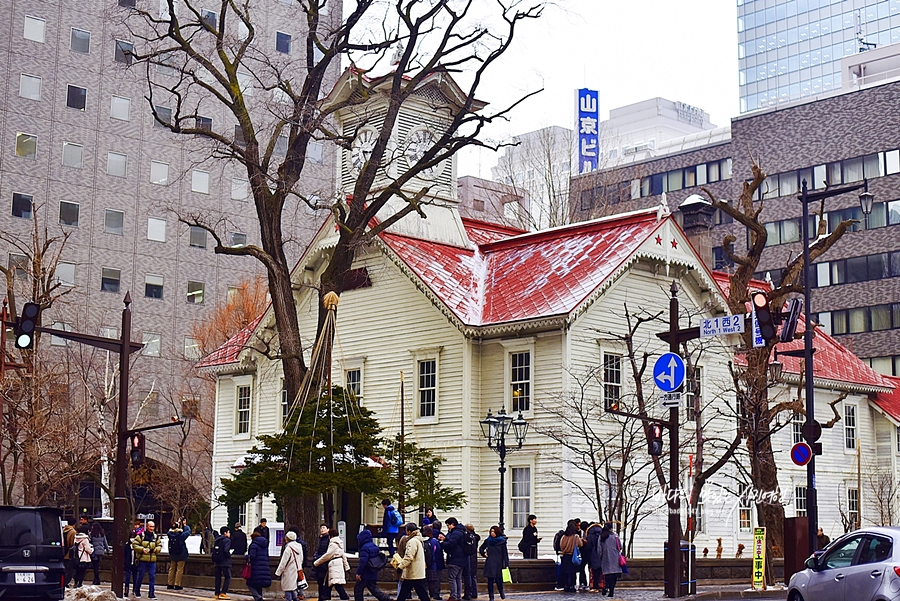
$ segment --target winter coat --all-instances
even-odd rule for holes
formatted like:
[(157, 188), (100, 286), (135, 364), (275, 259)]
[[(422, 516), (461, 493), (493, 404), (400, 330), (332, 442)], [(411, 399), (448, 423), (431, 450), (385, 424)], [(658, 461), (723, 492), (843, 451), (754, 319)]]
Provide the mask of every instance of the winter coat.
[(246, 557), (247, 562), (251, 564), (251, 576), (247, 583), (258, 588), (263, 588), (271, 586), (272, 580), (269, 564), (268, 545), (268, 541), (263, 536), (259, 536), (251, 540)]
[(79, 563), (90, 563), (93, 550), (89, 535), (79, 532), (74, 536), (74, 544), (77, 545), (77, 555)]
[(397, 567), (402, 570), (401, 578), (404, 580), (424, 580), (426, 576), (425, 558), (423, 545), (424, 541), (418, 531), (415, 531), (408, 536), (404, 555)]
[(213, 560), (214, 565), (218, 567), (232, 567), (231, 544), (230, 537), (220, 533), (220, 535), (216, 536), (210, 551), (212, 557), (212, 549), (217, 543), (225, 552), (224, 558), (218, 561)]
[(314, 561), (314, 565), (319, 566), (327, 563), (327, 576), (326, 585), (331, 586), (338, 584), (346, 584), (346, 573), (350, 568), (349, 564), (344, 553), (343, 542), (338, 536), (330, 539), (326, 553)]
[(604, 540), (599, 540), (599, 545), (601, 549), (601, 558), (600, 567), (604, 575), (611, 574), (621, 574), (622, 570), (619, 564), (620, 549), (621, 547), (618, 536), (614, 532), (610, 532), (609, 536)]
[(573, 535), (563, 536), (560, 540), (560, 552), (564, 555), (573, 555), (575, 546), (582, 547), (583, 545), (583, 540), (579, 535), (575, 534)]
[(367, 529), (363, 529), (357, 536), (358, 547), (359, 551), (359, 562), (356, 574), (363, 580), (377, 580), (380, 571), (368, 567), (369, 559), (378, 555), (380, 551), (374, 542), (372, 533)]
[(382, 531), (383, 533), (396, 535), (399, 531), (399, 525), (394, 525), (392, 519), (395, 509), (393, 505), (389, 505), (384, 509)]
[(527, 552), (532, 550), (538, 545), (537, 528), (529, 524), (523, 529), (522, 538), (518, 547), (520, 551), (527, 555)]
[(242, 530), (235, 529), (230, 535), (231, 547), (234, 555), (238, 556), (246, 554), (247, 550), (247, 534)]
[(100, 535), (98, 536), (91, 536), (91, 544), (93, 548), (91, 555), (92, 559), (100, 559), (110, 548), (106, 535)]
[(184, 529), (175, 527), (168, 530), (168, 545), (169, 559), (172, 561), (186, 561), (189, 556), (186, 544), (186, 540), (190, 536), (191, 528), (186, 525)]
[(296, 541), (292, 541), (285, 545), (283, 551), (280, 562), (276, 569), (275, 576), (280, 577), (281, 589), (284, 591), (293, 591), (297, 589), (298, 585), (298, 570), (302, 567), (303, 561), (303, 553), (302, 546)]
[(424, 540), (424, 544), (431, 545), (433, 558), (432, 565), (427, 567), (427, 569), (439, 571), (445, 569), (445, 565), (444, 556), (439, 542), (436, 538), (430, 537)]
[(159, 538), (156, 534), (145, 531), (134, 538), (132, 548), (136, 554), (140, 562), (148, 562), (155, 563), (157, 560), (157, 556), (161, 548), (161, 544)]
[(464, 566), (468, 563), (468, 559), (464, 552), (464, 538), (463, 527), (457, 525), (447, 534), (441, 544), (442, 549), (447, 555), (446, 563), (450, 565)]
[(587, 535), (587, 541), (585, 545), (586, 550), (582, 549), (582, 555), (588, 562), (590, 569), (599, 569), (601, 565), (602, 550), (599, 543), (599, 540), (602, 529), (602, 525), (594, 523), (588, 528)]
[(70, 550), (75, 543), (76, 529), (71, 525), (66, 525), (63, 529), (63, 534), (65, 542), (65, 546), (66, 552), (64, 556), (65, 560), (71, 559), (70, 554)]
[(507, 544), (507, 538), (503, 535), (494, 537), (490, 536), (486, 537), (479, 549), (479, 553), (486, 558), (484, 564), (483, 573), (485, 578), (497, 579), (502, 581), (502, 569), (509, 567), (509, 560)]
[(326, 562), (321, 565), (316, 565), (315, 561), (327, 552), (329, 544), (329, 536), (326, 534), (320, 536), (317, 545), (316, 550), (313, 556), (316, 578), (324, 581), (327, 575), (327, 571), (328, 567)]

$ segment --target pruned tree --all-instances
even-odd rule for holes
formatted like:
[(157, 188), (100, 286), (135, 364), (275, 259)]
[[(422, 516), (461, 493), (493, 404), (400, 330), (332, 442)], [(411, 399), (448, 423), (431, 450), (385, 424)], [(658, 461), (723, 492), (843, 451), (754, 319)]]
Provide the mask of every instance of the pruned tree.
[(402, 439), (398, 433), (388, 446), (383, 459), (388, 472), (388, 482), (381, 496), (386, 496), (390, 498), (403, 499), (403, 507), (397, 507), (401, 512), (422, 511), (427, 507), (442, 511), (451, 511), (466, 505), (466, 495), (464, 491), (455, 490), (451, 487), (442, 485), (440, 481), (440, 467), (445, 463), (445, 459), (429, 450), (421, 448), (414, 442)]

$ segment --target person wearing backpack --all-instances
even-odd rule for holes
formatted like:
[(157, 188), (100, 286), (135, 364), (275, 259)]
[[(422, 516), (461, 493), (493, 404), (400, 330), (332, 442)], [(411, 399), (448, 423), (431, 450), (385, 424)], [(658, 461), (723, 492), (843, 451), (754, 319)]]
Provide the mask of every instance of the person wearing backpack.
[(440, 535), (441, 546), (447, 557), (448, 580), (450, 588), (450, 595), (447, 601), (460, 601), (463, 593), (463, 571), (468, 562), (468, 558), (465, 554), (464, 547), (465, 536), (462, 528), (455, 517), (450, 517), (444, 522), (448, 529), (447, 535)]
[(369, 530), (364, 528), (357, 536), (359, 559), (354, 590), (354, 601), (363, 601), (366, 588), (378, 601), (393, 601), (392, 597), (380, 589), (377, 585), (378, 576), (381, 570), (387, 563), (387, 559), (374, 542), (373, 534)]
[(183, 517), (179, 522), (174, 523), (167, 532), (168, 540), (169, 566), (167, 584), (167, 589), (172, 590), (183, 590), (182, 581), (185, 564), (189, 556), (186, 544), (186, 540), (190, 536), (191, 530)]
[(432, 561), (426, 564), (426, 575), (427, 587), (433, 601), (442, 601), (440, 589), (441, 575), (445, 567), (444, 557), (439, 542), (434, 536), (434, 531), (433, 527), (429, 525), (422, 528), (422, 533), (426, 549), (430, 547), (432, 556)]
[(402, 523), (402, 519), (397, 511), (391, 503), (391, 499), (384, 498), (381, 503), (384, 510), (382, 528), (382, 535), (387, 538), (388, 556), (392, 557), (395, 552), (394, 542), (399, 532), (399, 528)]
[(564, 591), (566, 584), (564, 575), (562, 569), (562, 560), (561, 555), (560, 542), (566, 531), (561, 529), (555, 535), (553, 541), (553, 548), (557, 556), (557, 581), (554, 591)]
[(214, 564), (215, 584), (215, 599), (220, 599), (225, 600), (230, 599), (227, 593), (231, 583), (231, 572), (232, 562), (231, 551), (230, 530), (226, 525), (220, 528), (220, 533), (213, 542), (211, 550), (211, 560)]
[(478, 556), (478, 547), (481, 537), (475, 531), (474, 525), (470, 524), (466, 524), (464, 534), (465, 538), (464, 547), (464, 551), (468, 559), (467, 563), (464, 567), (463, 579), (464, 589), (463, 601), (477, 598), (477, 578)]
[(576, 548), (580, 548), (583, 544), (583, 540), (580, 535), (580, 524), (576, 524), (574, 520), (570, 520), (566, 530), (559, 543), (561, 558), (560, 566), (564, 584), (564, 591), (572, 593), (577, 592), (575, 585), (575, 576), (578, 570), (578, 566), (573, 563), (573, 555)]

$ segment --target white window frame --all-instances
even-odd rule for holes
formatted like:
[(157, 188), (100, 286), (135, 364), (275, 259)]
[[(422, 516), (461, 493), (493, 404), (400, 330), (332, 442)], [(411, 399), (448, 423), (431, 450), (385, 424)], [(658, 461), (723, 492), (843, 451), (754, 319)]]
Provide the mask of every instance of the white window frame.
[(55, 272), (55, 280), (62, 286), (72, 287), (76, 285), (76, 274), (77, 266), (75, 263), (65, 262), (58, 262)]
[(753, 528), (753, 504), (748, 495), (751, 486), (744, 483), (739, 483), (738, 498), (738, 518), (737, 523), (739, 532), (751, 532)]
[(280, 380), (280, 403), (281, 411), (279, 412), (280, 422), (282, 429), (287, 424), (289, 408), (288, 396), (284, 384), (284, 380), (283, 376)]
[(150, 169), (150, 183), (155, 185), (166, 186), (168, 185), (169, 169), (169, 163), (161, 161), (151, 160)]
[(45, 19), (29, 15), (25, 15), (24, 20), (23, 38), (27, 40), (34, 41), (40, 43), (45, 43), (46, 22)]
[[(807, 487), (805, 486), (794, 486), (794, 501), (795, 517), (804, 517), (808, 515), (808, 502)], [(802, 495), (800, 494), (802, 490)]]
[(350, 390), (350, 384), (347, 377), (348, 372), (355, 371), (359, 371), (359, 389), (356, 395), (357, 402), (362, 405), (364, 397), (365, 369), (366, 356), (356, 357), (344, 358), (341, 363), (342, 375), (341, 383), (346, 389)]
[[(124, 235), (125, 225), (125, 212), (121, 210), (115, 209), (105, 209), (104, 214), (104, 233), (115, 235)], [(108, 219), (111, 213), (117, 213), (121, 215), (121, 232), (110, 231), (108, 224)]]
[(114, 95), (112, 94), (110, 102), (110, 118), (123, 121), (130, 121), (130, 112), (131, 98)]
[[(108, 152), (107, 167), (107, 173), (109, 176), (123, 178), (127, 177), (127, 168), (128, 158), (127, 154), (111, 151)], [(118, 169), (113, 170), (113, 165), (119, 165), (119, 158), (121, 158), (122, 169), (120, 174)]]
[(802, 427), (805, 422), (805, 415), (798, 411), (793, 414), (791, 419), (792, 439), (792, 444), (796, 444), (805, 441), (802, 432)]
[(851, 452), (855, 454), (857, 444), (859, 444), (858, 438), (858, 423), (859, 413), (856, 404), (844, 402), (844, 414), (843, 419), (844, 429), (844, 447), (845, 453)]
[[(253, 423), (253, 399), (254, 395), (253, 376), (243, 376), (233, 378), (232, 382), (234, 389), (233, 439), (249, 439), (251, 435)], [(239, 407), (239, 400), (240, 388), (247, 387), (249, 394), (246, 408)], [(243, 415), (246, 415), (246, 431), (241, 431), (242, 419)]]
[(529, 402), (527, 410), (522, 411), (523, 416), (533, 416), (535, 401), (535, 340), (532, 336), (519, 339), (499, 341), (504, 349), (504, 406), (511, 415), (516, 416), (519, 412), (514, 410), (513, 405), (512, 354), (517, 353), (528, 352), (530, 356), (530, 365), (529, 378), (527, 382), (529, 389)]
[[(604, 409), (607, 407), (607, 387), (618, 387), (619, 392), (617, 400), (616, 398), (617, 403), (621, 403), (624, 396), (625, 368), (624, 353), (617, 349), (609, 349), (601, 348), (600, 359), (600, 390)], [(613, 357), (617, 357), (619, 361), (619, 382), (606, 382), (606, 366), (607, 356)]]
[[(695, 421), (702, 419), (703, 399), (703, 392), (705, 389), (705, 384), (703, 380), (704, 376), (704, 370), (703, 366), (694, 365), (694, 372), (695, 377), (692, 379), (686, 379), (685, 385), (685, 416), (688, 421)], [(695, 408), (694, 391), (688, 389), (690, 384), (696, 382), (698, 390), (700, 412), (695, 415), (694, 408)], [(624, 360), (623, 362), (620, 371), (624, 372)]]
[[(42, 97), (42, 77), (30, 74), (23, 73), (20, 76), (19, 89), (18, 93), (19, 97), (32, 100), (40, 101)], [(36, 94), (29, 92), (27, 95), (23, 90), (26, 86), (26, 82), (32, 85), (36, 85)]]
[[(80, 221), (80, 203), (64, 199), (59, 201), (59, 225), (66, 227), (79, 227)], [(72, 205), (75, 206), (78, 214), (78, 216), (75, 224), (68, 224), (62, 222), (62, 212), (64, 203), (68, 205)]]
[[(165, 295), (165, 280), (164, 276), (156, 274), (145, 274), (145, 297), (153, 299), (162, 300)], [(160, 290), (160, 296), (152, 296), (147, 294), (147, 286), (157, 286)]]
[[(534, 513), (535, 503), (535, 469), (533, 461), (522, 463), (509, 464), (509, 480), (507, 494), (510, 506), (507, 515), (510, 515), (511, 530), (519, 530), (528, 525), (527, 520), (528, 515)], [(515, 488), (515, 470), (529, 469), (529, 478), (528, 480), (529, 492), (528, 496), (514, 496)], [(520, 511), (516, 511), (516, 500), (527, 499), (528, 508), (524, 512)], [(524, 525), (520, 525), (520, 519), (524, 520)]]
[[(100, 292), (108, 292), (117, 293), (121, 290), (122, 284), (122, 274), (121, 269), (101, 267), (101, 285)], [(111, 274), (110, 275), (114, 272), (118, 272), (117, 286), (117, 290), (104, 290), (103, 287), (104, 272), (107, 271)], [(113, 278), (107, 278), (111, 280)]]
[[(70, 142), (63, 142), (62, 155), (62, 165), (67, 167), (81, 169), (83, 169), (84, 149), (83, 145)], [(68, 154), (74, 153), (78, 156), (69, 156), (70, 163), (67, 163), (67, 153), (71, 148), (71, 152)], [(72, 158), (77, 158), (77, 161), (71, 161)]]
[(210, 186), (210, 173), (207, 171), (192, 169), (191, 188), (192, 192), (204, 194), (209, 194)]
[(161, 218), (148, 217), (147, 230), (147, 239), (151, 241), (162, 242), (166, 242), (166, 220)]
[[(80, 28), (72, 27), (70, 29), (70, 38), (69, 45), (70, 51), (76, 52), (80, 54), (90, 54), (91, 40), (91, 32)], [(75, 31), (80, 31), (88, 34), (88, 48), (87, 52), (83, 52), (74, 48), (72, 42), (73, 38), (75, 34)]]
[[(440, 408), (440, 357), (444, 346), (432, 347), (413, 349), (410, 352), (413, 362), (413, 367), (411, 371), (413, 375), (414, 405), (415, 424), (431, 424), (439, 422)], [(420, 396), (422, 391), (420, 387), (420, 376), (419, 372), (421, 361), (434, 361), (435, 370), (434, 377), (434, 415), (421, 416)]]
[[(15, 152), (17, 157), (19, 157), (31, 160), (36, 160), (37, 148), (39, 137), (35, 134), (24, 132), (16, 132)], [(34, 140), (34, 149), (32, 153), (26, 154), (28, 142), (32, 139)]]
[(854, 487), (847, 487), (846, 491), (847, 509), (847, 515), (851, 528), (855, 529), (861, 526), (860, 503), (859, 489)]
[[(185, 298), (188, 304), (197, 305), (204, 304), (205, 298), (205, 282), (197, 280), (187, 280), (187, 290)], [(198, 290), (190, 291), (191, 284), (200, 284), (199, 295), (198, 294)], [(191, 300), (196, 297), (199, 296), (199, 300)]]

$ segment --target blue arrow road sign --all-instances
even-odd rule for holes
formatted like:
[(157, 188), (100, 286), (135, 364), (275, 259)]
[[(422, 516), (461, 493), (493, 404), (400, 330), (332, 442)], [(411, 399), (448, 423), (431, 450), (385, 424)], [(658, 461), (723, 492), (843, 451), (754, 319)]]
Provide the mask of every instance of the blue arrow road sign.
[(657, 387), (664, 392), (672, 392), (680, 388), (684, 383), (686, 371), (684, 362), (680, 356), (674, 353), (668, 352), (659, 357), (654, 364), (653, 371), (654, 381)]

